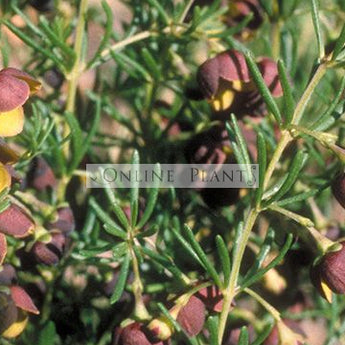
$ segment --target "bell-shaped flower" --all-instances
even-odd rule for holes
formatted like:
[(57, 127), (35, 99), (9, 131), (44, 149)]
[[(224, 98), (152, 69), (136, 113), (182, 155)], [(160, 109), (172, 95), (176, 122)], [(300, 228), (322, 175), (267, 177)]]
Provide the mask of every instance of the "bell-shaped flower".
[(17, 69), (13, 68), (5, 68), (0, 71), (0, 136), (5, 137), (15, 136), (23, 130), (24, 122), (24, 116), (23, 105), (28, 99), (30, 95), (36, 93), (40, 88), (41, 84), (35, 80), (28, 74)]

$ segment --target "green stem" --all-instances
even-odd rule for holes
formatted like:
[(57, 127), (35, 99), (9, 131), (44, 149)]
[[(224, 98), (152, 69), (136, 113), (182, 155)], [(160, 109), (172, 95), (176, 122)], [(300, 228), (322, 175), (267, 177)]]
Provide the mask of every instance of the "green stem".
[[(312, 249), (317, 248), (317, 254), (323, 254), (327, 252), (331, 247), (335, 245), (335, 243), (324, 236), (317, 230), (314, 227), (314, 223), (308, 218), (302, 216), (291, 211), (284, 209), (274, 204), (270, 205), (269, 209), (280, 213), (297, 222), (303, 226), (298, 229), (298, 233), (307, 244), (312, 244)], [(336, 246), (334, 249), (337, 250)]]
[(300, 121), (304, 111), (306, 107), (310, 100), (312, 94), (327, 70), (327, 63), (323, 61), (318, 67), (316, 71), (308, 85), (297, 105), (294, 112), (291, 124), (298, 124)]
[(292, 139), (292, 138), (289, 132), (283, 130), (281, 138), (278, 144), (270, 162), (266, 171), (265, 177), (264, 180), (264, 190), (266, 190), (268, 186), (268, 184), (275, 169), (278, 163), (283, 152), (288, 144)]
[[(105, 60), (110, 56), (112, 52), (119, 50), (135, 42), (149, 38), (153, 34), (152, 31), (147, 30), (127, 38), (121, 41), (116, 43), (110, 47), (102, 51), (100, 55), (103, 60), (105, 59)], [(89, 69), (92, 66), (88, 66)]]
[(68, 77), (69, 82), (68, 85), (68, 93), (66, 107), (66, 111), (73, 113), (75, 109), (76, 94), (78, 83), (79, 78), (82, 71), (81, 63), (82, 57), (82, 49), (84, 36), (85, 20), (86, 15), (88, 6), (88, 0), (81, 0), (79, 12), (78, 22), (76, 30), (76, 36), (75, 40), (74, 49), (76, 56), (73, 67)]
[[(76, 30), (75, 43), (74, 42), (75, 60), (73, 66), (70, 72), (66, 77), (68, 81), (68, 88), (66, 106), (66, 112), (74, 113), (75, 109), (76, 96), (79, 78), (83, 70), (82, 65), (82, 51), (84, 35), (85, 23), (85, 19), (88, 7), (88, 0), (81, 0), (79, 12), (78, 22)], [(59, 182), (58, 191), (57, 197), (59, 201), (63, 201), (65, 197), (65, 193), (67, 185), (71, 177), (63, 176)], [(70, 129), (67, 121), (64, 121), (63, 126), (63, 137), (66, 138), (70, 133)], [(62, 149), (67, 160), (69, 156), (70, 143), (67, 140)]]
[(308, 218), (302, 216), (286, 209), (278, 206), (274, 204), (273, 204), (269, 206), (269, 209), (273, 210), (286, 216), (291, 219), (292, 219), (300, 224), (305, 227), (314, 227), (314, 223)]
[(278, 310), (276, 309), (269, 303), (254, 291), (248, 288), (245, 288), (244, 291), (258, 301), (273, 317), (277, 322), (282, 320), (281, 319), (280, 314)]
[[(139, 265), (138, 260), (134, 251), (133, 247), (134, 243), (132, 242), (130, 246), (130, 253), (132, 258), (132, 262), (133, 272), (134, 277), (132, 285), (135, 301), (134, 312), (134, 316), (141, 320), (148, 320), (151, 318), (146, 308), (142, 298), (143, 286), (140, 276)], [(130, 229), (131, 233), (130, 236), (132, 233), (132, 228), (131, 231)]]
[(247, 243), (251, 232), (259, 212), (255, 209), (251, 209), (246, 220), (242, 235), (234, 256), (234, 259), (228, 285), (223, 293), (224, 294), (223, 305), (219, 321), (219, 326), (218, 341), (221, 345), (224, 334), (227, 319), (231, 303), (236, 293), (236, 288), (242, 260)]

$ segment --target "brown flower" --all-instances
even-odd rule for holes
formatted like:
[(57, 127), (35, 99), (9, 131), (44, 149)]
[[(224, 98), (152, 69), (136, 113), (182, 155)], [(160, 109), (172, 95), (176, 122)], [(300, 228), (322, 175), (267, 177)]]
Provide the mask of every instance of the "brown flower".
[(123, 328), (120, 327), (116, 329), (114, 334), (113, 345), (164, 345), (164, 341), (152, 342), (148, 339), (144, 326), (138, 322), (134, 322)]
[(0, 335), (6, 338), (13, 338), (18, 336), (25, 329), (28, 319), (28, 313), (39, 314), (39, 312), (29, 295), (25, 291), (24, 289), (17, 285), (9, 286), (9, 293), (4, 292), (0, 292)]
[(203, 328), (205, 320), (205, 306), (203, 302), (198, 298), (194, 296), (191, 296), (188, 301), (187, 304), (182, 307), (177, 316), (177, 321), (189, 336), (193, 337), (200, 333)]
[[(197, 80), (201, 91), (212, 107), (217, 112), (235, 112), (239, 116), (246, 114), (258, 116), (266, 114), (266, 108), (262, 99), (251, 77), (244, 55), (240, 52), (236, 50), (229, 50), (219, 54), (203, 63), (199, 68), (197, 72)], [(278, 69), (276, 63), (268, 57), (262, 57), (257, 60), (258, 67), (267, 86), (274, 97), (280, 97), (282, 94), (282, 88), (278, 76)]]
[(36, 92), (40, 89), (41, 84), (33, 79), (31, 76), (24, 72), (14, 68), (6, 68), (0, 71), (0, 136), (7, 137), (17, 135), (22, 131), (24, 124), (24, 118), (23, 105), (28, 99), (30, 95)]
[(6, 255), (7, 251), (6, 239), (5, 235), (9, 235), (18, 238), (22, 238), (28, 236), (33, 232), (35, 225), (32, 219), (22, 208), (15, 204), (12, 204), (0, 214), (0, 264), (2, 263)]
[(310, 274), (312, 282), (322, 296), (323, 297), (330, 302), (332, 301), (332, 292), (339, 294), (345, 294), (345, 277), (344, 273), (345, 269), (345, 241), (341, 242), (341, 249), (336, 251), (330, 251), (323, 256), (320, 262), (315, 265), (311, 268)]
[(49, 242), (37, 241), (33, 246), (32, 251), (37, 261), (46, 265), (56, 265), (60, 260), (64, 252), (65, 248), (66, 236), (62, 233), (58, 231), (54, 232), (51, 232)]

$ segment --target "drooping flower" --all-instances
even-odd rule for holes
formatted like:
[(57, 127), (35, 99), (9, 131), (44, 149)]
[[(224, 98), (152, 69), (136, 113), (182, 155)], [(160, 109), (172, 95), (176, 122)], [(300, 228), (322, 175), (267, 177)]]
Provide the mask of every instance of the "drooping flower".
[[(252, 78), (244, 56), (241, 52), (232, 49), (221, 53), (212, 58), (205, 61), (199, 68), (197, 72), (197, 80), (200, 90), (203, 94), (210, 104), (214, 111), (227, 113), (232, 112), (239, 116), (245, 115), (258, 116), (264, 115), (267, 111), (263, 100)], [(258, 67), (267, 86), (274, 97), (280, 97), (282, 94), (282, 88), (279, 79), (277, 65), (274, 61), (266, 57), (262, 57), (257, 60)]]
[(159, 340), (158, 342), (149, 340), (147, 334), (146, 334), (144, 325), (138, 322), (134, 322), (124, 327), (120, 327), (116, 329), (114, 334), (113, 345), (164, 345), (165, 343)]
[(188, 335), (188, 336), (192, 337), (198, 335), (202, 331), (205, 321), (205, 312), (206, 312), (204, 303), (200, 299), (193, 295), (189, 299), (187, 303), (182, 307), (177, 316), (177, 321)]
[(23, 105), (28, 99), (30, 95), (35, 93), (40, 89), (41, 84), (32, 78), (29, 74), (14, 68), (5, 68), (0, 71), (0, 136), (7, 137), (18, 135), (22, 131), (24, 124), (24, 116)]
[(35, 225), (34, 221), (21, 207), (17, 205), (12, 203), (7, 209), (0, 213), (0, 264), (2, 264), (7, 252), (7, 244), (5, 235), (9, 235), (18, 238), (23, 238), (29, 236), (33, 232)]
[(14, 338), (21, 334), (25, 328), (28, 320), (28, 313), (39, 314), (39, 312), (32, 300), (25, 290), (16, 283), (16, 274), (14, 268), (9, 264), (3, 266), (0, 272), (0, 284), (3, 288), (0, 294), (0, 335), (5, 338)]
[(340, 242), (341, 248), (336, 251), (330, 251), (326, 253), (318, 263), (311, 268), (310, 274), (312, 282), (319, 292), (328, 302), (332, 302), (332, 292), (339, 294), (345, 294), (345, 274), (344, 276), (345, 268), (345, 241)]

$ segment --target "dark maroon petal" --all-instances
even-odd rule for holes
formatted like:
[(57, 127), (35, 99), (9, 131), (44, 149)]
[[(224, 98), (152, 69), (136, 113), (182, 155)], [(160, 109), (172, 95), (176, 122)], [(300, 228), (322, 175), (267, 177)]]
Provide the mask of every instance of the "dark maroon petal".
[(6, 75), (15, 77), (18, 80), (24, 81), (28, 86), (31, 94), (36, 93), (41, 87), (41, 83), (34, 79), (32, 76), (25, 72), (18, 69), (9, 67), (4, 69), (0, 71), (0, 75)]
[(208, 60), (202, 64), (199, 68), (197, 72), (197, 81), (199, 85), (200, 90), (205, 98), (210, 98), (215, 95), (218, 89), (219, 85), (219, 64), (218, 59), (214, 58)]
[(149, 341), (142, 328), (143, 327), (140, 323), (136, 322), (133, 323), (123, 328), (117, 328), (115, 332), (115, 335), (113, 345), (163, 345), (163, 344), (162, 340), (157, 343), (153, 343)]
[(51, 230), (55, 229), (60, 231), (65, 234), (69, 233), (75, 229), (75, 221), (74, 216), (72, 210), (69, 206), (64, 206), (66, 207), (62, 207), (58, 208), (57, 213), (57, 220), (53, 222), (48, 224), (47, 227), (50, 231)]
[(35, 159), (33, 163), (32, 168), (28, 175), (29, 183), (36, 189), (40, 191), (41, 191), (49, 187), (53, 189), (56, 185), (56, 179), (54, 174), (51, 168), (48, 164), (43, 158), (39, 157), (39, 158)]
[(30, 91), (29, 85), (25, 82), (10, 75), (4, 74), (0, 72), (0, 112), (7, 112), (17, 108), (23, 105), (29, 97)]
[(344, 209), (345, 207), (345, 173), (343, 172), (339, 174), (338, 174), (332, 183), (331, 187), (332, 189), (333, 194), (336, 199)]
[(181, 308), (180, 312), (179, 312), (177, 317), (177, 321), (189, 336), (194, 336), (200, 333), (204, 325), (205, 319), (205, 306), (203, 302), (198, 298), (192, 295), (191, 297), (185, 306)]
[(13, 324), (17, 320), (18, 312), (17, 308), (14, 303), (10, 296), (2, 292), (0, 292), (0, 334), (1, 334)]
[(4, 264), (0, 270), (0, 285), (4, 285), (8, 286), (14, 283), (17, 279), (16, 273), (14, 268), (12, 265), (8, 264)]
[(11, 204), (7, 209), (0, 214), (0, 232), (9, 235), (19, 238), (28, 236), (33, 230), (35, 225), (32, 219), (26, 214), (24, 210), (15, 204)]
[(345, 241), (341, 243), (342, 247), (339, 251), (331, 252), (327, 253), (320, 264), (321, 274), (322, 279), (324, 280), (332, 291), (339, 294), (345, 294)]
[(250, 82), (251, 79), (250, 74), (244, 55), (238, 51), (234, 50), (229, 50), (220, 54), (214, 58), (218, 60), (219, 76), (228, 81), (237, 81)]
[(35, 314), (39, 314), (38, 310), (34, 304), (31, 298), (26, 292), (24, 289), (19, 286), (15, 285), (10, 287), (11, 295), (12, 298), (16, 306), (21, 309), (28, 312)]
[(49, 243), (40, 242), (36, 242), (33, 247), (32, 250), (37, 260), (42, 263), (48, 265), (56, 265), (62, 257), (64, 250), (66, 238), (62, 233), (53, 233), (51, 239)]
[(250, 75), (244, 55), (238, 51), (234, 50), (229, 50), (219, 54), (213, 58), (209, 59), (200, 66), (197, 73), (197, 80), (199, 84), (199, 88), (206, 98), (212, 98), (216, 94), (219, 87), (219, 79), (222, 78), (227, 81), (241, 81), (246, 83), (250, 82)]
[(274, 61), (269, 58), (265, 57), (264, 57), (260, 59), (259, 60), (258, 65), (259, 69), (261, 72), (264, 80), (271, 92), (274, 97), (278, 97), (282, 96), (283, 93), (279, 78), (278, 69), (277, 65)]

